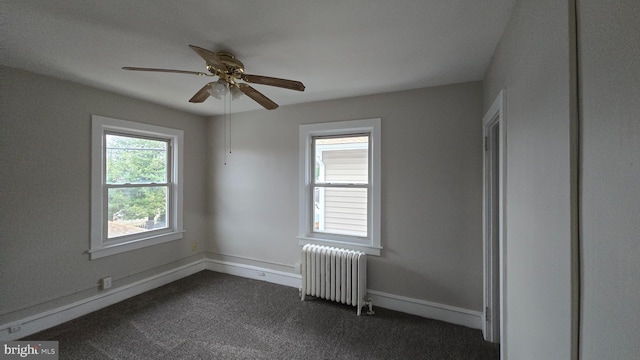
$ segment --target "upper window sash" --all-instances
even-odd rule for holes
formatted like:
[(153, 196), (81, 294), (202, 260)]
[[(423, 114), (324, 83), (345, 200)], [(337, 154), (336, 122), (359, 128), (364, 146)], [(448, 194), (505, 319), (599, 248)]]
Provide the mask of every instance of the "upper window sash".
[[(339, 186), (343, 186), (368, 187), (371, 182), (371, 163), (372, 159), (371, 152), (371, 132), (365, 132), (361, 133), (352, 133), (327, 136), (311, 136), (311, 154), (309, 159), (310, 173), (315, 175), (317, 158), (318, 155), (316, 151), (318, 149), (325, 151), (358, 150), (366, 148), (367, 150), (367, 177), (366, 182), (358, 181), (316, 181), (316, 176), (311, 176), (311, 184), (314, 186), (329, 186), (334, 185)], [(367, 143), (324, 144), (317, 144), (318, 140), (356, 138), (359, 137), (367, 137)]]
[[(103, 157), (102, 159), (104, 168), (102, 169), (103, 175), (102, 179), (103, 184), (112, 185), (124, 185), (147, 184), (169, 185), (172, 181), (173, 177), (173, 168), (172, 164), (173, 158), (173, 144), (175, 140), (174, 138), (165, 136), (146, 136), (129, 133), (110, 131), (104, 131), (102, 140), (103, 144)], [(150, 181), (122, 182), (114, 182), (107, 179), (108, 150), (109, 150), (106, 138), (109, 135), (122, 137), (133, 138), (163, 142), (166, 144), (165, 155), (165, 181), (156, 182)]]

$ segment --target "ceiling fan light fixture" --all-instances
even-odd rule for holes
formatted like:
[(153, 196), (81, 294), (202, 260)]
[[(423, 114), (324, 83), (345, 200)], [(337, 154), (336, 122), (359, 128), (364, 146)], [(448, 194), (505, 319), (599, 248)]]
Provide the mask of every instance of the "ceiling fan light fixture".
[(236, 86), (234, 86), (230, 88), (229, 92), (231, 93), (232, 99), (232, 100), (236, 100), (242, 97), (245, 94)]
[(228, 91), (228, 84), (225, 80), (221, 79), (217, 81), (212, 83), (212, 84), (207, 91), (208, 91), (210, 95), (217, 99), (221, 99)]

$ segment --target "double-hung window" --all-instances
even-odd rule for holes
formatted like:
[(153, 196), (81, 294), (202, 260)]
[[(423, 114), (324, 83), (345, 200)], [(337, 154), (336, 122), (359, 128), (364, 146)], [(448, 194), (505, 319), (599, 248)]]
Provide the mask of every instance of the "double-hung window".
[(181, 153), (183, 134), (181, 130), (172, 129), (97, 116), (92, 116), (92, 191), (91, 258), (97, 258), (182, 238), (182, 164)]
[(315, 243), (361, 250), (373, 255), (379, 255), (381, 247), (380, 242), (380, 119), (371, 119), (306, 125), (300, 125), (300, 201), (299, 240), (300, 244)]

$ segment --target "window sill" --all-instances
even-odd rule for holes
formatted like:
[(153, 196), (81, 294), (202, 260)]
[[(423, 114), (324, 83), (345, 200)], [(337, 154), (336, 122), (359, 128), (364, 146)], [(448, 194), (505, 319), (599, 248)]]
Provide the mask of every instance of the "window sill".
[(184, 231), (174, 232), (166, 233), (150, 237), (143, 238), (121, 243), (104, 246), (100, 248), (91, 249), (88, 251), (91, 260), (130, 251), (151, 246), (176, 240), (182, 239)]
[(369, 255), (376, 256), (380, 256), (381, 251), (382, 247), (364, 244), (358, 244), (351, 242), (332, 240), (325, 239), (321, 238), (299, 236), (298, 238), (300, 247), (309, 244), (321, 245), (337, 247), (343, 248), (351, 250), (361, 251)]

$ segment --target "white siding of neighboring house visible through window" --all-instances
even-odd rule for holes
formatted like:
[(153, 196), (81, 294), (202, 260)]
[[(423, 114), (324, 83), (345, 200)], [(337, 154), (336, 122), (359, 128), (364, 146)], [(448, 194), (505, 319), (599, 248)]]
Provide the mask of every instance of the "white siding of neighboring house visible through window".
[[(368, 196), (366, 188), (333, 187), (335, 188), (320, 188), (316, 205), (318, 215), (315, 226), (316, 231), (366, 237), (368, 232), (367, 219), (367, 208)], [(352, 142), (348, 144), (340, 144), (340, 139), (336, 139), (338, 143), (318, 145), (317, 152), (317, 159), (320, 164), (320, 177), (324, 182), (336, 184), (353, 183), (368, 183), (368, 137), (350, 137)]]

